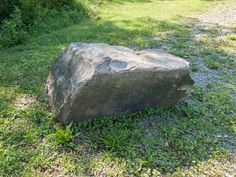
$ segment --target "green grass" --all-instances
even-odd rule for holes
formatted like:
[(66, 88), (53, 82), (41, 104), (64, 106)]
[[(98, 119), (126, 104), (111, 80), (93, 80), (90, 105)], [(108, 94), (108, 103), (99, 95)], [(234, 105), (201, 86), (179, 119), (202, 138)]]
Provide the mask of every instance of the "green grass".
[(228, 39), (234, 41), (236, 41), (236, 36), (228, 36)]
[[(216, 4), (222, 2), (196, 0), (186, 1), (147, 1), (141, 0), (125, 1), (106, 1), (101, 5), (97, 19), (68, 27), (64, 29), (42, 34), (28, 39), (21, 45), (11, 48), (1, 49), (0, 54), (0, 176), (55, 176), (59, 175), (96, 176), (125, 176), (138, 176), (145, 175), (156, 176), (163, 174), (170, 176), (181, 176), (191, 174), (190, 168), (204, 168), (199, 166), (203, 162), (214, 161), (219, 158), (226, 159), (235, 148), (236, 122), (236, 105), (232, 98), (236, 91), (235, 43), (227, 43), (221, 40), (214, 42), (220, 35), (217, 29), (208, 29), (203, 32), (209, 34), (205, 40), (199, 41), (195, 39), (193, 26), (197, 21), (191, 17), (195, 12), (204, 11)], [(136, 49), (141, 49), (151, 47), (162, 47), (171, 53), (185, 58), (192, 63), (192, 72), (204, 72), (199, 64), (201, 62), (219, 75), (220, 79), (207, 81), (207, 83), (197, 83), (188, 97), (178, 105), (169, 109), (163, 108), (148, 109), (128, 116), (117, 118), (107, 118), (83, 122), (78, 125), (72, 125), (64, 130), (60, 129), (53, 120), (53, 116), (44, 98), (44, 88), (47, 76), (59, 52), (68, 46), (72, 42), (103, 42), (118, 45), (122, 45)], [(209, 169), (216, 168), (210, 164)]]

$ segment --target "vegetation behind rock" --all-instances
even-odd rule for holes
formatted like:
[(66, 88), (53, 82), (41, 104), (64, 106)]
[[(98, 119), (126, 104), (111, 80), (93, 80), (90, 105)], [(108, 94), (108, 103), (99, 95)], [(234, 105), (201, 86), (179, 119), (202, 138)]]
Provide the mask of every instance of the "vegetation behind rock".
[(7, 47), (16, 45), (22, 43), (27, 37), (27, 35), (38, 34), (44, 32), (48, 32), (78, 23), (85, 19), (87, 19), (92, 15), (92, 10), (89, 6), (89, 2), (85, 0), (84, 1), (66, 0), (16, 0), (10, 1), (4, 0), (0, 5), (0, 43), (0, 47)]

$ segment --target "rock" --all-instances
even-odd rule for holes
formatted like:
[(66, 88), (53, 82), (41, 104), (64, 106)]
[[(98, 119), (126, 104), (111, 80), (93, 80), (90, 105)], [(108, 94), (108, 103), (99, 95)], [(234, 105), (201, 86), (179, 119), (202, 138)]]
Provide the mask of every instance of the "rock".
[(48, 78), (47, 87), (47, 93), (50, 105), (56, 116), (56, 120), (65, 125), (72, 121), (76, 122), (89, 119), (106, 116), (118, 116), (142, 110), (147, 107), (168, 106), (174, 105), (179, 100), (185, 96), (187, 91), (191, 88), (194, 83), (190, 76), (188, 68), (188, 63), (182, 59), (171, 55), (162, 50), (156, 49), (150, 49), (137, 52), (127, 48), (118, 46), (112, 46), (105, 44), (98, 44), (74, 43), (69, 46), (57, 60)]

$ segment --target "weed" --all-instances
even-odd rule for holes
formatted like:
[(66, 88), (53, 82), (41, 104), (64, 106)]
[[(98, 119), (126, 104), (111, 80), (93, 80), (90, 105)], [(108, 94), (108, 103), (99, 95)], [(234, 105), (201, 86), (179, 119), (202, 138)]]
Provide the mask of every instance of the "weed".
[(216, 70), (221, 68), (221, 64), (219, 62), (211, 60), (206, 60), (205, 62), (208, 68), (211, 69), (215, 69)]
[(236, 36), (229, 36), (227, 37), (229, 40), (236, 41)]
[(21, 11), (17, 8), (16, 7), (13, 14), (12, 14), (10, 19), (8, 20), (3, 21), (2, 28), (0, 35), (0, 47), (2, 46), (7, 47), (15, 45), (22, 43), (25, 39), (27, 34), (25, 30), (22, 22), (22, 16)]
[(48, 135), (49, 137), (53, 138), (54, 142), (58, 145), (61, 145), (70, 147), (74, 146), (72, 144), (74, 136), (73, 138), (73, 136), (71, 128), (72, 123), (70, 124), (64, 129), (63, 129), (59, 126), (58, 125), (56, 126), (55, 127), (56, 132)]
[(145, 156), (146, 160), (145, 162), (148, 167), (152, 167), (154, 162), (155, 162), (155, 158), (153, 154), (154, 154), (151, 149), (147, 148), (145, 152)]
[(100, 142), (103, 146), (109, 150), (113, 151), (117, 151), (117, 152), (121, 150), (122, 152), (122, 150), (125, 146), (127, 142), (128, 134), (128, 130), (119, 131), (112, 129), (111, 130), (107, 130), (103, 131), (101, 135), (99, 136)]

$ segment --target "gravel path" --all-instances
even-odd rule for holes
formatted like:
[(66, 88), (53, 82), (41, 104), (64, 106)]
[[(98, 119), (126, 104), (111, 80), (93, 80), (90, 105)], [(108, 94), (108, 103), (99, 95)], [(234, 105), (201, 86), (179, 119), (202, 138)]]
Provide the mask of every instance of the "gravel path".
[[(230, 1), (226, 3), (225, 2), (219, 5), (214, 8), (203, 14), (195, 15), (196, 23), (192, 24), (193, 32), (193, 37), (197, 40), (205, 39), (209, 39), (213, 42), (219, 42), (216, 40), (223, 40), (229, 36), (236, 36), (236, 1)], [(221, 159), (203, 163), (201, 166), (201, 170), (191, 169), (190, 174), (194, 176), (213, 176), (232, 177), (236, 177), (236, 153), (234, 148), (229, 155), (228, 159), (223, 160)], [(203, 61), (200, 60), (196, 62), (200, 69), (199, 71), (193, 73), (193, 78), (197, 84), (198, 83), (202, 85), (206, 85), (209, 83), (214, 83), (219, 82), (222, 84), (226, 83), (227, 81), (223, 79), (224, 75), (222, 75), (222, 70), (213, 70), (208, 68), (204, 65)], [(235, 58), (236, 61), (236, 46), (232, 47), (234, 51), (229, 54)], [(217, 38), (209, 32), (209, 29), (215, 29), (214, 33), (217, 33)], [(231, 81), (236, 85), (236, 79)], [(234, 94), (233, 97), (234, 98), (236, 103), (236, 97)], [(231, 74), (230, 71), (227, 71), (229, 76)], [(235, 139), (231, 141), (235, 141)]]
[(206, 13), (198, 16), (197, 17), (200, 22), (206, 25), (218, 26), (222, 26), (228, 28), (236, 27), (236, 1), (232, 1), (229, 3), (224, 3), (220, 5), (219, 5)]
[[(192, 37), (197, 41), (201, 41), (207, 40), (211, 42), (216, 48), (220, 48), (222, 44), (222, 40), (228, 44), (227, 37), (232, 36), (236, 37), (236, 1), (228, 1), (230, 2), (225, 2), (219, 5), (214, 8), (203, 14), (195, 15), (193, 16), (195, 23), (190, 22), (186, 21), (184, 23), (191, 26), (193, 30)], [(199, 71), (193, 73), (193, 78), (197, 84), (198, 83), (202, 85), (206, 85), (212, 82), (219, 81), (219, 83), (222, 83), (222, 73), (225, 72), (223, 75), (224, 77), (226, 73), (230, 75), (232, 71), (228, 69), (224, 71), (220, 70), (216, 70), (207, 68), (207, 67), (202, 60), (196, 60), (192, 62), (198, 65)], [(236, 60), (236, 47), (231, 47), (231, 51), (227, 53)], [(224, 59), (223, 53), (221, 57)], [(235, 85), (236, 83), (236, 77), (235, 79)], [(235, 101), (236, 103), (236, 96)]]

